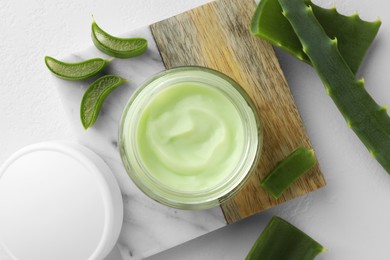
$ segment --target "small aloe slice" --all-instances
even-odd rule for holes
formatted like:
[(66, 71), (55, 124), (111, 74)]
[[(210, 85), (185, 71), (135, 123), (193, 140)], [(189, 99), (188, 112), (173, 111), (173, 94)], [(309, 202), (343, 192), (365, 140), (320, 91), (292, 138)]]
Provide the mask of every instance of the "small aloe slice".
[(278, 164), (265, 178), (261, 183), (261, 186), (271, 194), (275, 198), (279, 198), (285, 190), (289, 188), (291, 184), (295, 182), (298, 178), (304, 174), (316, 164), (316, 159), (314, 155), (314, 152), (311, 148), (310, 150), (303, 147), (299, 147)]
[[(336, 37), (339, 43), (338, 47), (340, 52), (353, 72), (357, 72), (364, 57), (373, 40), (376, 36), (381, 24), (380, 20), (373, 22), (362, 21), (357, 14), (348, 17), (338, 13), (335, 8), (329, 9), (322, 8), (314, 4), (310, 0), (305, 0), (306, 4), (311, 6), (314, 14), (330, 38)], [(296, 34), (288, 21), (282, 14), (282, 8), (277, 0), (262, 0), (257, 8), (252, 20), (250, 29), (252, 34), (256, 35), (283, 49), (297, 58), (310, 64), (310, 60), (302, 50), (302, 46)]]
[(84, 94), (82, 100), (80, 108), (80, 116), (83, 127), (87, 129), (93, 125), (96, 121), (100, 112), (102, 106), (104, 102), (107, 97), (113, 90), (127, 81), (124, 79), (115, 75), (107, 75), (98, 79), (90, 85)]
[(67, 80), (83, 80), (94, 76), (101, 72), (105, 68), (109, 61), (100, 58), (96, 58), (76, 63), (68, 63), (60, 61), (49, 56), (45, 56), (45, 63), (48, 69), (55, 75), (60, 78)]
[(294, 226), (279, 217), (274, 216), (268, 224), (256, 242), (247, 256), (245, 260), (313, 260), (319, 253), (325, 252), (325, 248), (306, 234)]
[(283, 10), (283, 13), (291, 24), (303, 47), (303, 50), (310, 60), (325, 86), (328, 94), (333, 100), (344, 117), (348, 125), (357, 135), (371, 153), (389, 174), (390, 172), (390, 119), (387, 113), (386, 107), (379, 106), (364, 88), (364, 80), (357, 79), (340, 53), (337, 46), (337, 39), (330, 39), (315, 16), (312, 7), (305, 4), (304, 0), (279, 0)]
[(95, 45), (98, 49), (104, 53), (113, 57), (122, 58), (129, 58), (138, 56), (143, 54), (147, 49), (148, 44), (146, 39), (142, 38), (121, 38), (115, 37), (102, 30), (96, 23), (97, 22), (93, 21), (92, 26), (92, 39)]

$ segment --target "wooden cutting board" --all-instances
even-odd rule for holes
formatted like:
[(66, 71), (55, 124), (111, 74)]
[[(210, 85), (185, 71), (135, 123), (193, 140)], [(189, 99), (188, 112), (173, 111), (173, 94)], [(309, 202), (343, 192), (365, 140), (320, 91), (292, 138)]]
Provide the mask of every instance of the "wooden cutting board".
[(231, 77), (243, 87), (252, 99), (260, 116), (263, 128), (264, 143), (260, 162), (254, 174), (242, 190), (232, 199), (221, 206), (225, 219), (229, 224), (276, 205), (315, 190), (325, 185), (325, 181), (318, 165), (313, 168), (310, 172), (302, 177), (279, 199), (272, 199), (260, 186), (260, 182), (275, 165), (297, 147), (303, 145), (307, 147), (311, 147), (307, 134), (291, 93), (272, 47), (264, 41), (251, 35), (249, 31), (250, 21), (256, 7), (254, 0), (219, 0), (157, 23), (151, 25), (152, 33), (166, 68), (189, 65), (196, 65), (208, 67), (222, 72)]

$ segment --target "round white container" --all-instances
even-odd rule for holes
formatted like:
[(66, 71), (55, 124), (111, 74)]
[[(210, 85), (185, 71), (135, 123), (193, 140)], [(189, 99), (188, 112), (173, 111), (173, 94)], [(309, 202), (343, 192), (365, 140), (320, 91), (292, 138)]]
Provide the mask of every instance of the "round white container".
[(112, 250), (118, 238), (123, 220), (123, 204), (120, 189), (110, 169), (102, 159), (90, 150), (78, 144), (61, 142), (48, 142), (29, 146), (17, 152), (7, 160), (0, 169), (0, 242), (7, 252), (16, 260), (101, 260)]

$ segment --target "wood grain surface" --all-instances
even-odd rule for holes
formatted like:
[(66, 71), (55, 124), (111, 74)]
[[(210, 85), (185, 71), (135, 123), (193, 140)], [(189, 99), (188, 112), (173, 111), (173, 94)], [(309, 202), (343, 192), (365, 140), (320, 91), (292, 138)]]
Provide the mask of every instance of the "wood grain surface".
[(253, 0), (219, 0), (152, 25), (151, 29), (166, 68), (188, 65), (196, 65), (208, 67), (223, 72), (239, 83), (246, 91), (253, 100), (262, 121), (264, 142), (261, 158), (258, 166), (251, 178), (237, 195), (221, 206), (228, 224), (232, 223), (276, 205), (315, 190), (325, 185), (325, 181), (318, 165), (313, 168), (310, 172), (302, 177), (279, 199), (272, 199), (260, 186), (260, 182), (275, 165), (297, 147), (303, 145), (307, 147), (312, 147), (305, 131), (303, 123), (272, 47), (266, 42), (251, 35), (249, 31), (249, 25), (256, 6)]

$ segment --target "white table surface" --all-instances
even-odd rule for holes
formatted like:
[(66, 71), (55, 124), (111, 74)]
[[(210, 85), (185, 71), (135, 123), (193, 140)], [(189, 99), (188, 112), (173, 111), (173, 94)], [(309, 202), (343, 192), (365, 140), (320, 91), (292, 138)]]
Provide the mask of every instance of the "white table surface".
[[(347, 126), (332, 101), (326, 94), (322, 85), (315, 73), (310, 67), (278, 51), (278, 56), (299, 108), (328, 184), (325, 188), (282, 205), (153, 257), (155, 259), (243, 259), (272, 215), (279, 215), (308, 233), (328, 248), (328, 252), (316, 259), (390, 259), (388, 247), (390, 240), (390, 177), (369, 154), (357, 138)], [(42, 0), (0, 0), (0, 163), (18, 149), (28, 144), (56, 139), (74, 140), (75, 134), (66, 119), (64, 108), (43, 61), (45, 54), (60, 58), (91, 46), (90, 34), (91, 14), (97, 17), (106, 30), (114, 34), (121, 34), (181, 12), (209, 1), (205, 0), (181, 1), (177, 0), (113, 0), (109, 1), (95, 0), (76, 1)], [(372, 20), (379, 16), (383, 22), (380, 32), (361, 69), (360, 75), (364, 75), (367, 89), (381, 105), (390, 102), (390, 2), (386, 0), (337, 0), (337, 6), (344, 13), (351, 14), (357, 9), (362, 17)], [(333, 0), (321, 0), (324, 6), (332, 6)], [(0, 260), (10, 259), (0, 249)]]

